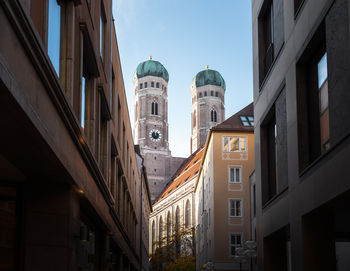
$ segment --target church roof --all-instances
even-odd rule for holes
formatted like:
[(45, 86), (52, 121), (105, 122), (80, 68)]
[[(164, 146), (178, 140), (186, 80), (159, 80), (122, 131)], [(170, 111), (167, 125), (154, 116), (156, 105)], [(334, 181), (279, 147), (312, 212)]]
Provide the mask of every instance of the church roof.
[(207, 70), (200, 71), (194, 78), (192, 82), (195, 83), (195, 86), (198, 87), (209, 85), (221, 86), (224, 90), (226, 90), (226, 86), (225, 81), (219, 72), (214, 70), (209, 69), (205, 69)]
[(136, 70), (136, 74), (137, 78), (141, 78), (147, 76), (151, 76), (162, 77), (167, 83), (169, 80), (169, 76), (168, 72), (165, 68), (160, 62), (152, 60), (148, 60), (139, 64)]
[(164, 199), (170, 195), (186, 183), (196, 177), (198, 174), (204, 149), (204, 145), (195, 152), (188, 157), (182, 164), (172, 178), (163, 191), (159, 196), (156, 201), (157, 202)]
[(230, 131), (253, 132), (254, 130), (254, 107), (253, 103), (251, 103), (238, 112), (219, 124), (211, 128), (212, 131)]

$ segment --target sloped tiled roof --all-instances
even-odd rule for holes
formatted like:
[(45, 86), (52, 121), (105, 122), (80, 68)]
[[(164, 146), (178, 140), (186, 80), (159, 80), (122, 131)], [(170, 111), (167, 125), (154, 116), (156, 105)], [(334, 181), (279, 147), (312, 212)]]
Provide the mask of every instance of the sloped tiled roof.
[(195, 152), (186, 159), (179, 168), (170, 181), (163, 191), (159, 196), (156, 201), (157, 202), (164, 199), (170, 195), (179, 188), (192, 179), (197, 176), (201, 162), (202, 156), (203, 156), (204, 146), (202, 146)]
[(249, 132), (253, 132), (255, 127), (251, 126), (244, 126), (242, 122), (240, 117), (243, 116), (254, 116), (254, 108), (253, 103), (252, 103), (247, 106), (229, 118), (212, 128), (212, 131), (240, 131), (245, 132), (243, 131)]

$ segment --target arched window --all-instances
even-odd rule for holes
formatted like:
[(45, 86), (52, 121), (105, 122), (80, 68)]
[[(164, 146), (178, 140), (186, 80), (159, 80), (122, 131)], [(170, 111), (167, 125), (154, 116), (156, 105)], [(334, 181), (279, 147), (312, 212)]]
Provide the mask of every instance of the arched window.
[(199, 96), (199, 98), (202, 98), (202, 93), (200, 91)]
[(180, 251), (180, 238), (179, 234), (180, 228), (180, 210), (179, 206), (177, 206), (175, 216), (175, 244), (176, 256), (178, 256)]
[(211, 122), (217, 122), (217, 113), (215, 109), (212, 109), (211, 112)]
[(207, 92), (205, 90), (204, 92), (204, 96), (207, 96)]
[(171, 239), (171, 217), (170, 210), (167, 215), (167, 226), (166, 224), (167, 228), (167, 244), (169, 244)]
[(154, 115), (158, 115), (158, 103), (155, 101), (153, 101), (151, 105), (151, 114)]
[(176, 209), (175, 220), (175, 229), (178, 233), (180, 226), (180, 209), (178, 205)]
[(162, 217), (160, 217), (159, 224), (159, 247), (163, 246), (162, 245), (163, 233), (163, 224)]
[(185, 226), (186, 228), (190, 227), (191, 219), (190, 214), (191, 216), (191, 206), (189, 201), (188, 199), (186, 203), (185, 216)]
[(211, 91), (210, 94), (212, 96), (214, 96), (214, 91)]
[(146, 88), (148, 87), (148, 83), (146, 81), (144, 84), (145, 89)]
[(215, 96), (218, 97), (218, 92), (217, 93), (216, 91)]
[(152, 238), (151, 236), (152, 240), (151, 238), (152, 242), (152, 253), (154, 253), (155, 249), (155, 223), (153, 220), (152, 225)]
[(160, 85), (158, 81), (156, 84), (156, 88), (160, 88)]
[(154, 82), (151, 82), (151, 87), (154, 88)]
[(141, 82), (139, 88), (140, 89), (142, 89), (143, 88), (143, 84)]

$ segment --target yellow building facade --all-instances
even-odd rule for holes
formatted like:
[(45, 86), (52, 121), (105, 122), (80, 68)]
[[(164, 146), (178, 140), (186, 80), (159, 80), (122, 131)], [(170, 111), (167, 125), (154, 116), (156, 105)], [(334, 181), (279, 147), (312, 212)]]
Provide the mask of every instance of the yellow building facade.
[(249, 177), (254, 169), (254, 134), (253, 103), (246, 107), (220, 124), (212, 128), (209, 133), (194, 191), (195, 195), (196, 237), (196, 247), (197, 269), (216, 270), (247, 270), (249, 262), (241, 265), (235, 256), (238, 248), (244, 246), (244, 242), (251, 239), (250, 228), (250, 190)]

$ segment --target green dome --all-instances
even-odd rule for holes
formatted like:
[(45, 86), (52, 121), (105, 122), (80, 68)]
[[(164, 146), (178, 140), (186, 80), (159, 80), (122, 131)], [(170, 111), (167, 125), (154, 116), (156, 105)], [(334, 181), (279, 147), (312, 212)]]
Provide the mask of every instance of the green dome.
[(148, 60), (139, 64), (136, 70), (136, 74), (137, 78), (141, 78), (147, 76), (153, 76), (162, 77), (167, 83), (169, 79), (169, 75), (167, 71), (161, 63), (157, 61), (152, 60)]
[(226, 90), (226, 86), (225, 81), (219, 72), (209, 69), (207, 69), (200, 72), (195, 76), (193, 80), (197, 88), (198, 87), (199, 87), (207, 85), (211, 85), (220, 86), (225, 90)]

